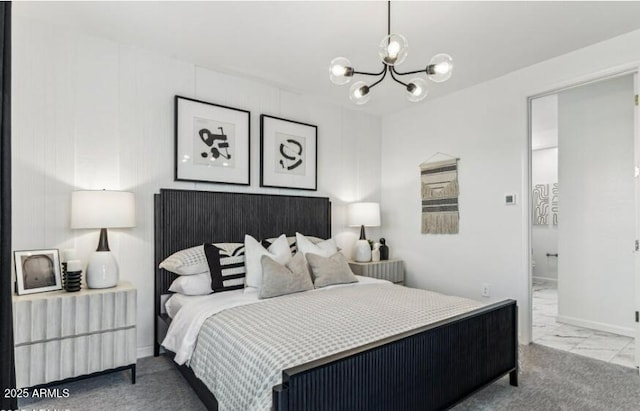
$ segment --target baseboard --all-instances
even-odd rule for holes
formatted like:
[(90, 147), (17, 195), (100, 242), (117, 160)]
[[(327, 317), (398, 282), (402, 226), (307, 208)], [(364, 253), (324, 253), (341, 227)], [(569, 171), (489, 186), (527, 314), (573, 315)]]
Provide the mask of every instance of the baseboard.
[(556, 278), (552, 278), (536, 276), (532, 276), (532, 279), (535, 280), (539, 280), (553, 282), (557, 283), (558, 279)]
[(153, 356), (154, 352), (154, 348), (152, 344), (151, 346), (139, 347), (137, 349), (137, 358), (142, 358), (149, 357)]
[(621, 335), (634, 338), (635, 336), (635, 330), (632, 328), (623, 327), (592, 321), (577, 318), (558, 315), (556, 319), (557, 322), (574, 326), (582, 327), (605, 332)]

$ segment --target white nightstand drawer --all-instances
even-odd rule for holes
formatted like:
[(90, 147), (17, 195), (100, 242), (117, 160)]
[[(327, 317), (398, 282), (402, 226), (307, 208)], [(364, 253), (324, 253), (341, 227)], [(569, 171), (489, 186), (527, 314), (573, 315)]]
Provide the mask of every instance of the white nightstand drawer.
[(383, 260), (385, 261), (363, 263), (359, 262), (349, 262), (350, 267), (353, 272), (358, 275), (381, 279), (387, 280), (397, 284), (404, 284), (405, 271), (404, 270), (404, 262), (401, 260)]
[(84, 289), (78, 292), (59, 291), (13, 297), (15, 359), (16, 363), (16, 382), (18, 388), (33, 386), (135, 364), (136, 360), (136, 290), (130, 283), (121, 283), (116, 287), (105, 289)]

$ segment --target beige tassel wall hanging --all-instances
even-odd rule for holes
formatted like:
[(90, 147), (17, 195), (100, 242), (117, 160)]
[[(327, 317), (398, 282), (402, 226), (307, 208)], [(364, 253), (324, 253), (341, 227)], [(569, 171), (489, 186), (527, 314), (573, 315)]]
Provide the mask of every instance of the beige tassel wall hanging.
[[(439, 152), (420, 165), (421, 175), (422, 224), (421, 233), (426, 234), (457, 234), (459, 230), (459, 212), (458, 203), (459, 189), (457, 173), (459, 159)], [(438, 155), (443, 155), (452, 158), (442, 161), (428, 161)]]

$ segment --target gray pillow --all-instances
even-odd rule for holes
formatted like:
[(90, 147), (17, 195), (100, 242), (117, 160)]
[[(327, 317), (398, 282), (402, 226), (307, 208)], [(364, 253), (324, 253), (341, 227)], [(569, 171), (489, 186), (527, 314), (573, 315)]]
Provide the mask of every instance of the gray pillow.
[(314, 288), (307, 266), (306, 262), (302, 253), (298, 253), (284, 266), (275, 261), (267, 255), (261, 256), (262, 276), (262, 283), (259, 292), (259, 298), (263, 299), (304, 291), (310, 290)]
[(305, 256), (310, 265), (315, 279), (314, 284), (316, 288), (319, 288), (335, 284), (341, 284), (357, 282), (358, 280), (351, 270), (345, 257), (339, 251), (329, 257), (324, 257), (309, 252)]

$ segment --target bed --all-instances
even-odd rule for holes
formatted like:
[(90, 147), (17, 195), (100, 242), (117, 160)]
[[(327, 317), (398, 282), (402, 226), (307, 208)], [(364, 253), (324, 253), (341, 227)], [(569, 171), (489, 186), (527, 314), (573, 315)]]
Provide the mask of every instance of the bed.
[[(373, 409), (432, 410), (449, 408), (483, 387), (508, 374), (511, 385), (517, 386), (517, 307), (515, 301), (507, 300), (468, 311), (418, 327), (402, 331), (374, 341), (282, 369), (280, 382), (271, 388), (271, 409), (278, 411), (293, 410), (369, 410)], [(328, 198), (162, 189), (155, 197), (155, 266), (176, 251), (207, 242), (241, 242), (246, 233), (260, 239), (298, 232), (321, 238), (331, 237), (331, 205)], [(160, 343), (164, 338), (171, 320), (162, 308), (164, 298), (175, 275), (157, 267), (155, 278), (155, 355), (160, 355)], [(208, 408), (218, 410), (217, 400), (190, 366), (180, 365), (179, 369)], [(370, 286), (372, 294), (377, 286)]]

